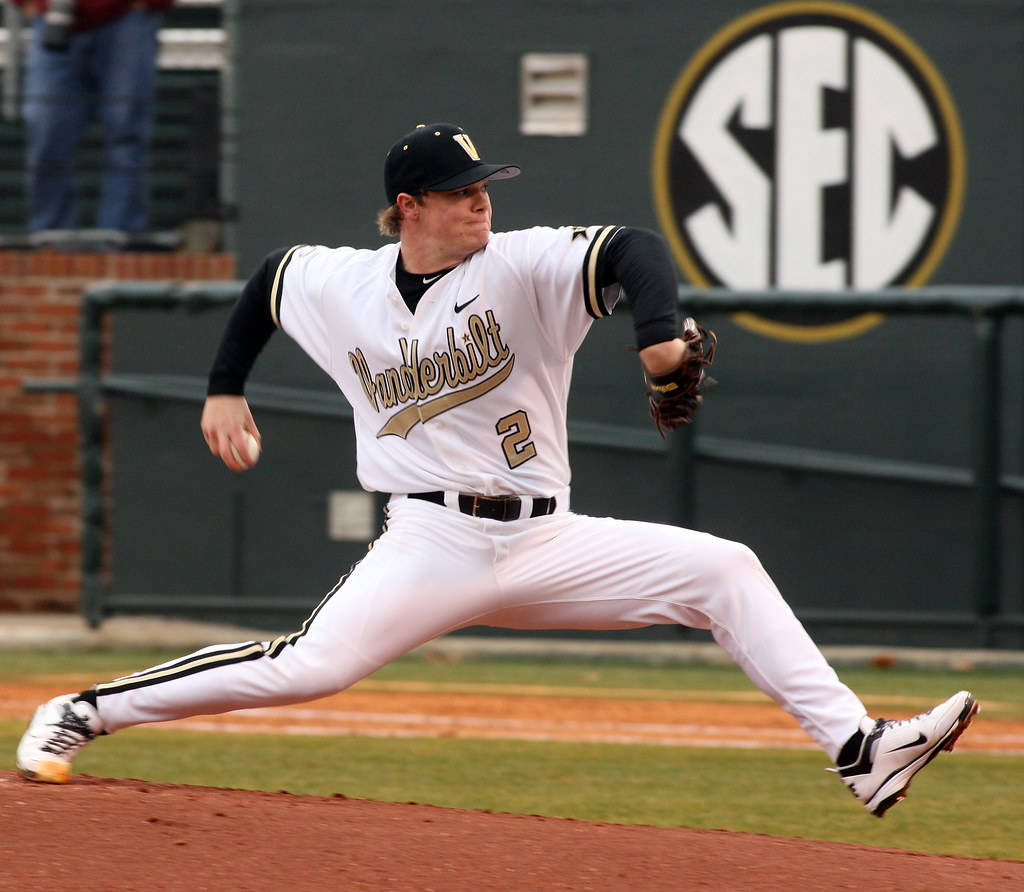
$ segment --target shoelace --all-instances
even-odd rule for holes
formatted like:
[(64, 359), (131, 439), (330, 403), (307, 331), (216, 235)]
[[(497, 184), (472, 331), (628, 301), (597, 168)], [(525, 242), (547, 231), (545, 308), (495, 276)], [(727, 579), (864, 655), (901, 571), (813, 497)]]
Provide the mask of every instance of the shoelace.
[(72, 749), (77, 748), (92, 740), (95, 736), (87, 721), (78, 716), (69, 706), (64, 704), (61, 720), (53, 725), (54, 730), (52, 735), (41, 750), (59, 755)]
[(887, 728), (893, 728), (903, 726), (918, 721), (928, 715), (929, 715), (930, 711), (909, 718), (894, 720), (881, 719)]

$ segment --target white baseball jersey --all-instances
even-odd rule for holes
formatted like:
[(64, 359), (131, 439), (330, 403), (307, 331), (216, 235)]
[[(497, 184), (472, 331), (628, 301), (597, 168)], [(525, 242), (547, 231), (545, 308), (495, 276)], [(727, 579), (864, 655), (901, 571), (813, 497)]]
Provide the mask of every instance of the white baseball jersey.
[(573, 357), (594, 319), (609, 314), (618, 296), (617, 286), (602, 293), (596, 278), (598, 255), (616, 229), (596, 226), (534, 229), (492, 234), (488, 245), (430, 286), (411, 313), (394, 282), (399, 244), (390, 244), (375, 251), (309, 246), (294, 247), (280, 265), (272, 297), (273, 319), (334, 379), (354, 409), (358, 478), (365, 489), (396, 493), (448, 490), (485, 494), (566, 495), (571, 477), (567, 452), (566, 411)]

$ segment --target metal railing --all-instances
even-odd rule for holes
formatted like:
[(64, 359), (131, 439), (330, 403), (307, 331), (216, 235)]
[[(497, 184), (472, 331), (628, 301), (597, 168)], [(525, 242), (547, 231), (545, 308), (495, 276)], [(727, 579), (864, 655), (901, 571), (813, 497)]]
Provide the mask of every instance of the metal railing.
[[(893, 289), (864, 292), (811, 293), (787, 291), (742, 291), (681, 289), (680, 298), (688, 312), (760, 312), (825, 309), (851, 313), (879, 312), (891, 315), (962, 316), (972, 320), (973, 409), (971, 431), (971, 468), (963, 469), (819, 453), (810, 455), (786, 449), (780, 457), (792, 467), (812, 467), (830, 473), (853, 473), (859, 476), (973, 488), (972, 532), (973, 590), (974, 615), (984, 640), (991, 640), (991, 627), (1000, 610), (1001, 550), (999, 503), (1001, 493), (1024, 494), (1024, 477), (1003, 475), (1000, 466), (1002, 427), (1000, 391), (1001, 383), (1003, 327), (1007, 316), (1024, 314), (1024, 288), (995, 286), (933, 286), (919, 289)], [(726, 459), (736, 444), (716, 445), (705, 441), (698, 454), (711, 459)], [(1000, 616), (1001, 625), (1024, 627), (1024, 619), (1018, 614)]]
[[(1000, 609), (1001, 536), (998, 507), (1002, 494), (1024, 495), (1024, 476), (1000, 473), (1002, 426), (1000, 392), (1002, 328), (1007, 317), (1024, 314), (1024, 288), (935, 286), (922, 289), (827, 293), (680, 289), (680, 303), (688, 313), (830, 309), (844, 312), (919, 315), (955, 315), (973, 320), (973, 412), (971, 466), (962, 468), (692, 434), (689, 428), (663, 441), (653, 429), (569, 420), (569, 443), (668, 456), (667, 483), (675, 494), (674, 520), (685, 527), (694, 525), (694, 461), (700, 460), (973, 490), (972, 527), (973, 576), (972, 611), (938, 615), (882, 613), (874, 617), (831, 609), (801, 612), (801, 617), (832, 621), (872, 621), (911, 624), (972, 623), (988, 641), (993, 627), (1024, 628), (1024, 615)], [(167, 375), (103, 374), (103, 316), (117, 309), (182, 309), (195, 312), (229, 306), (239, 297), (243, 282), (184, 284), (124, 281), (91, 286), (83, 296), (80, 327), (80, 372), (76, 379), (25, 382), (26, 389), (74, 391), (78, 394), (82, 485), (82, 612), (91, 625), (97, 625), (112, 607), (137, 609), (168, 602), (166, 597), (107, 595), (102, 575), (106, 512), (103, 493), (106, 400), (110, 396), (132, 396), (202, 403), (205, 397), (205, 379)], [(351, 410), (341, 398), (329, 392), (250, 384), (246, 393), (252, 407), (324, 418), (351, 419)], [(247, 600), (232, 601), (235, 608), (273, 609), (294, 606), (266, 598)]]

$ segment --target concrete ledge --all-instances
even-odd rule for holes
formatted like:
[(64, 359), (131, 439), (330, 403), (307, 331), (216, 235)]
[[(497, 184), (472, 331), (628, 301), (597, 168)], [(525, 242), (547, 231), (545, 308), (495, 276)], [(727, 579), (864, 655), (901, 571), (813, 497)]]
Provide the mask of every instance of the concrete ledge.
[(236, 626), (205, 623), (151, 616), (141, 617), (120, 616), (109, 619), (97, 629), (91, 629), (81, 616), (69, 614), (42, 614), (0, 613), (0, 650), (52, 649), (57, 650), (96, 650), (159, 649), (192, 650), (212, 644), (262, 640), (273, 637), (271, 633)]
[[(428, 658), (458, 660), (485, 656), (530, 659), (566, 659), (634, 662), (655, 665), (685, 664), (719, 666), (733, 666), (733, 660), (717, 645), (712, 643), (670, 642), (583, 641), (571, 639), (508, 639), (487, 637), (449, 636), (423, 645), (412, 653)], [(831, 665), (888, 668), (899, 666), (960, 671), (996, 668), (1024, 668), (1024, 653), (1015, 651), (877, 647), (873, 646), (823, 646), (821, 650)]]

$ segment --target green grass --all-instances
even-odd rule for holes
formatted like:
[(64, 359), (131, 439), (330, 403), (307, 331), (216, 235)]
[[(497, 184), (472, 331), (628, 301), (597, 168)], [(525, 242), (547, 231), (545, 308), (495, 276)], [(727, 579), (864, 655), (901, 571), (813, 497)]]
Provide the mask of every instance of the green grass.
[[(813, 751), (706, 749), (702, 748), (436, 739), (395, 739), (213, 734), (134, 728), (99, 741), (84, 750), (75, 765), (80, 773), (203, 785), (349, 797), (614, 822), (727, 829), (988, 858), (1024, 859), (1024, 758), (960, 752), (943, 756), (913, 783), (909, 800), (880, 821), (868, 815), (827, 768), (825, 756)], [(377, 672), (372, 684), (519, 685), (620, 690), (625, 697), (691, 691), (753, 692), (751, 684), (737, 669), (683, 666), (661, 667), (599, 663), (492, 660), (451, 663), (402, 659)], [(869, 702), (919, 698), (933, 702), (964, 686), (977, 692), (987, 713), (1024, 719), (1024, 672), (927, 672), (898, 669), (842, 671), (841, 675)], [(70, 674), (106, 678), (161, 661), (177, 654), (0, 654), (0, 680), (26, 680)], [(24, 722), (0, 721), (0, 749), (12, 756)]]

